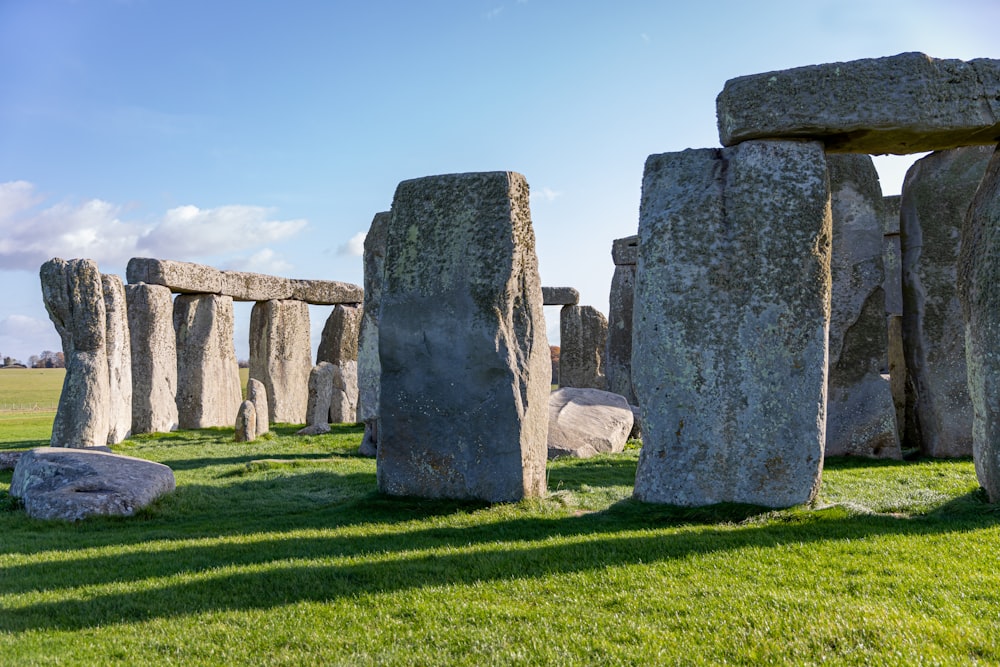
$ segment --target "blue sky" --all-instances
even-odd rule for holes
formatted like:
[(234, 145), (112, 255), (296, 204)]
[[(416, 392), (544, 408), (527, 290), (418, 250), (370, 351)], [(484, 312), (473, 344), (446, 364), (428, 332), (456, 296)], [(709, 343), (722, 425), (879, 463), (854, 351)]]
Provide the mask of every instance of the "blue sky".
[[(0, 353), (25, 360), (32, 354), (61, 348), (41, 301), (37, 267), (50, 256), (95, 258), (104, 272), (123, 274), (128, 257), (144, 255), (296, 277), (362, 282), (360, 243), (374, 213), (389, 209), (397, 182), (426, 175), (470, 171), (512, 170), (525, 174), (532, 188), (532, 210), (543, 284), (575, 286), (585, 302), (607, 313), (612, 240), (636, 232), (643, 162), (652, 153), (718, 145), (714, 100), (728, 78), (776, 69), (917, 51), (939, 58), (1000, 58), (1000, 4), (987, 0), (856, 0), (775, 2), (716, 2), (521, 0), (294, 1), (218, 0), (0, 0)], [(898, 193), (902, 175), (912, 158), (879, 159), (885, 194)], [(238, 307), (237, 354), (246, 357), (248, 307)], [(327, 311), (313, 309), (314, 346)], [(558, 337), (557, 310), (547, 311), (549, 335)]]

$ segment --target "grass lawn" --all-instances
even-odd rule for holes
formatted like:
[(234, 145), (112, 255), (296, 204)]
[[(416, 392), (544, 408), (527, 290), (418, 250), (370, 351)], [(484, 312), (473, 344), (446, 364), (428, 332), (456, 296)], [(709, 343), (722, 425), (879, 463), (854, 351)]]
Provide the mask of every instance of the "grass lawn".
[[(549, 463), (549, 498), (503, 505), (398, 499), (377, 494), (374, 461), (355, 456), (362, 428), (344, 425), (326, 436), (295, 437), (291, 426), (255, 443), (234, 443), (231, 428), (135, 437), (113, 448), (118, 452), (164, 462), (175, 471), (179, 489), (133, 519), (95, 519), (72, 525), (29, 520), (6, 495), (12, 473), (0, 471), (0, 663), (7, 664), (560, 664), (998, 664), (1000, 657), (1000, 508), (987, 504), (976, 483), (971, 461), (868, 462), (832, 460), (825, 471), (822, 497), (815, 506), (773, 511), (741, 506), (683, 509), (645, 505), (629, 500), (638, 450), (583, 461), (565, 460)], [(11, 436), (0, 421), (0, 449), (25, 446), (30, 429)]]

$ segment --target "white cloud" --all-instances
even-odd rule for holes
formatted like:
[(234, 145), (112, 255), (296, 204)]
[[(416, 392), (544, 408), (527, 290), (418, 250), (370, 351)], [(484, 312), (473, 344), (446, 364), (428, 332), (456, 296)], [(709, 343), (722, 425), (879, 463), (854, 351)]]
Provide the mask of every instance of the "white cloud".
[(344, 256), (363, 256), (364, 252), (364, 242), (366, 238), (367, 232), (358, 232), (345, 243), (338, 248), (337, 254)]
[(50, 322), (19, 314), (12, 314), (0, 320), (0, 336), (29, 339), (38, 336), (54, 332), (54, 325)]
[(490, 10), (486, 14), (486, 19), (491, 20), (499, 16), (503, 12), (504, 8), (503, 6), (497, 6)]
[(535, 204), (543, 202), (551, 202), (562, 195), (564, 193), (557, 191), (555, 191), (547, 187), (541, 187), (543, 188), (533, 190), (530, 195), (531, 203)]
[[(34, 186), (26, 181), (0, 182), (0, 269), (36, 271), (42, 263), (53, 257), (93, 259), (99, 263), (124, 264), (129, 258), (139, 255), (183, 260), (248, 250), (289, 238), (303, 230), (308, 225), (305, 220), (272, 220), (273, 210), (256, 206), (234, 205), (203, 209), (191, 205), (170, 209), (158, 219), (138, 221), (121, 220), (122, 206), (95, 198), (81, 203), (57, 203), (46, 208), (40, 208), (45, 198), (36, 194)], [(261, 262), (275, 262), (274, 257), (266, 257)]]
[(0, 320), (0, 355), (10, 356), (26, 364), (29, 356), (47, 350), (57, 351), (62, 349), (62, 344), (53, 324), (49, 321), (18, 314), (12, 314)]
[(289, 272), (295, 267), (269, 248), (265, 248), (247, 257), (231, 260), (223, 268), (248, 272), (283, 275)]

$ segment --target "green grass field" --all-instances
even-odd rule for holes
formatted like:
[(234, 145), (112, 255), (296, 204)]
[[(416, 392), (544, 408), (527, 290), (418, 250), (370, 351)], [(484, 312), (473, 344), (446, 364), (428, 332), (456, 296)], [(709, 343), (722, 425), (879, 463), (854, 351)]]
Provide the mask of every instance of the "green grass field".
[[(987, 504), (976, 483), (971, 461), (876, 462), (843, 460), (829, 462), (817, 504), (777, 511), (741, 506), (683, 509), (646, 505), (630, 500), (638, 449), (620, 455), (550, 462), (548, 498), (500, 505), (391, 498), (377, 494), (374, 461), (356, 456), (361, 427), (341, 426), (328, 435), (301, 438), (289, 426), (253, 443), (235, 444), (230, 428), (135, 437), (114, 448), (117, 452), (167, 463), (176, 473), (178, 490), (131, 519), (94, 519), (71, 525), (29, 520), (7, 495), (11, 472), (0, 473), (0, 664), (280, 664), (409, 665), (912, 664), (997, 664), (1000, 659), (1000, 508)], [(10, 436), (0, 422), (0, 449), (15, 448), (25, 436)]]

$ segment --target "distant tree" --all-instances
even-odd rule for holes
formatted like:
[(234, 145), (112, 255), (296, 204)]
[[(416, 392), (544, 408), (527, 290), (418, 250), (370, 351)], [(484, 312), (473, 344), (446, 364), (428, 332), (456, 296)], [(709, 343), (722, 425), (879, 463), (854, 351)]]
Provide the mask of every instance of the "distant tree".
[(239, 359), (238, 362), (238, 367), (241, 368), (249, 368), (249, 361), (244, 359)]
[(7, 356), (9, 357), (4, 357), (3, 362), (4, 362), (3, 366), (12, 366), (18, 363), (20, 363), (19, 362), (11, 357)]
[(35, 355), (30, 355), (28, 362), (29, 367), (34, 368), (40, 368), (44, 367), (44, 362), (39, 356)]
[(552, 371), (552, 384), (559, 385), (559, 370), (560, 350), (560, 346), (550, 346), (550, 355)]

